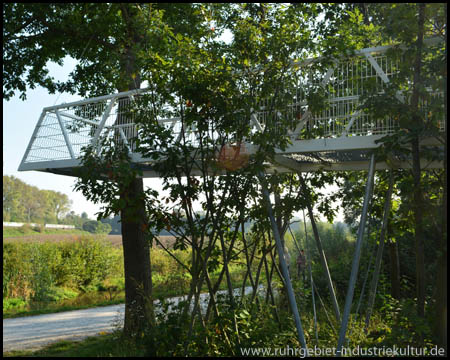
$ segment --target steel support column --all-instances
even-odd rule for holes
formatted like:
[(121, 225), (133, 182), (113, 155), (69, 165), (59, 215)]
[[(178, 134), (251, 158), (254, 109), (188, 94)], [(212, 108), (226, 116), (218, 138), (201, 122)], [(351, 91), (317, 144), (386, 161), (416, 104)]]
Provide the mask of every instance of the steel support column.
[(362, 212), (359, 227), (355, 251), (352, 264), (352, 269), (348, 288), (346, 298), (339, 336), (336, 352), (336, 356), (342, 356), (342, 347), (345, 340), (345, 336), (348, 324), (348, 320), (352, 304), (355, 286), (357, 278), (363, 238), (365, 226), (369, 204), (372, 193), (374, 180), (375, 166), (375, 155), (372, 154), (369, 167), (368, 178), (366, 186)]
[(262, 192), (264, 200), (266, 204), (268, 216), (270, 220), (280, 262), (282, 274), (285, 281), (288, 294), (288, 298), (291, 309), (294, 317), (297, 330), (298, 334), (298, 339), (302, 346), (305, 350), (305, 356), (307, 356), (307, 349), (301, 322), (296, 302), (294, 293), (287, 266), (284, 255), (284, 251), (281, 240), (277, 225), (273, 214), (272, 207), (270, 199), (270, 195), (266, 184), (263, 171), (258, 174), (258, 175), (262, 188)]
[(314, 288), (314, 284), (312, 274), (311, 265), (309, 262), (308, 266), (310, 275), (310, 279), (312, 298), (313, 307), (314, 323), (314, 329), (317, 346), (319, 343), (318, 336), (317, 321), (316, 308), (315, 303)]
[[(310, 193), (302, 176), (299, 172), (298, 174), (299, 178), (302, 189), (307, 199), (307, 207), (313, 233), (319, 255), (321, 264), (327, 281), (327, 285), (329, 289), (330, 294), (336, 319), (338, 323), (341, 321), (341, 316), (340, 311), (332, 281), (324, 250), (322, 244), (315, 220), (311, 203)], [(306, 229), (306, 223), (305, 225), (305, 231)]]
[(365, 322), (365, 333), (367, 333), (370, 319), (372, 311), (374, 304), (378, 281), (381, 267), (382, 257), (384, 246), (387, 229), (388, 220), (391, 207), (391, 201), (393, 189), (393, 172), (391, 169), (389, 179), (389, 185), (384, 206), (384, 210), (383, 221), (380, 236), (380, 241), (377, 253), (374, 272), (370, 287), (369, 294), (368, 306), (367, 311)]

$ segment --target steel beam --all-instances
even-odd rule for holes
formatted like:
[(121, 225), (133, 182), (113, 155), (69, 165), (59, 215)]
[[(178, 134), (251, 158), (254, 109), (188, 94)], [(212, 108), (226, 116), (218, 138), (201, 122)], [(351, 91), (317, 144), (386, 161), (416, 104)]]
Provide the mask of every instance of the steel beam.
[(381, 267), (382, 257), (383, 252), (389, 217), (391, 206), (391, 201), (394, 181), (393, 180), (393, 173), (391, 169), (389, 176), (389, 186), (387, 192), (384, 206), (384, 210), (383, 221), (380, 235), (379, 246), (377, 252), (374, 272), (372, 276), (372, 280), (370, 285), (369, 294), (366, 317), (365, 322), (365, 327), (364, 331), (367, 332), (372, 311), (375, 299), (379, 275)]
[(100, 122), (92, 139), (91, 144), (94, 145), (98, 140), (100, 134), (103, 129), (108, 118), (112, 108), (117, 98), (112, 98), (110, 102), (102, 116), (102, 118)]
[(281, 239), (275, 219), (273, 214), (272, 207), (270, 200), (270, 195), (268, 190), (263, 172), (260, 172), (258, 176), (262, 187), (262, 191), (264, 200), (266, 205), (268, 216), (270, 220), (278, 254), (280, 262), (282, 272), (285, 282), (288, 294), (288, 298), (292, 313), (294, 317), (298, 335), (299, 342), (305, 350), (305, 357), (307, 354), (307, 348), (303, 330), (294, 293), (287, 266), (284, 254), (284, 251)]
[(374, 180), (375, 166), (375, 155), (372, 153), (368, 174), (368, 178), (366, 186), (362, 212), (359, 227), (355, 251), (352, 264), (352, 268), (345, 303), (344, 309), (336, 352), (336, 356), (342, 356), (342, 348), (345, 340), (345, 336), (348, 324), (348, 320), (352, 304), (355, 286), (357, 278), (362, 245), (369, 204), (372, 193)]
[[(288, 146), (283, 150), (279, 149), (275, 149), (275, 154), (297, 154), (313, 152), (330, 151), (343, 151), (352, 150), (373, 149), (378, 147), (382, 144), (374, 142), (383, 138), (386, 134), (381, 135), (355, 136), (343, 138), (328, 138), (292, 141), (292, 144)], [(249, 155), (255, 154), (258, 150), (258, 146), (249, 143), (245, 143), (245, 146)]]
[(75, 159), (75, 157), (71, 143), (69, 138), (68, 137), (64, 124), (58, 111), (59, 110), (55, 110), (55, 113), (57, 117), (59, 124), (69, 152), (72, 159)]
[(31, 138), (27, 148), (20, 164), (18, 171), (24, 171), (24, 167), (26, 164), (26, 160), (28, 156), (35, 139), (40, 128), (40, 126), (45, 116), (46, 112), (47, 111), (43, 110), (39, 118), (36, 126), (34, 130)]

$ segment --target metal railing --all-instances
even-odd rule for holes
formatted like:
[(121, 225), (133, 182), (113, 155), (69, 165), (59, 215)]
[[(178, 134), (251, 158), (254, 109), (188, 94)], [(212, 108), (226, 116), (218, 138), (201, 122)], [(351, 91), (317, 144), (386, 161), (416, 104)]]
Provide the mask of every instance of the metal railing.
[[(321, 59), (309, 59), (300, 64), (292, 63), (295, 77), (290, 87), (292, 101), (279, 109), (271, 107), (274, 99), (267, 99), (261, 102), (248, 120), (254, 131), (263, 131), (266, 126), (284, 124), (280, 131), (289, 134), (293, 140), (325, 138), (341, 138), (344, 142), (347, 137), (390, 134), (397, 129), (398, 123), (390, 117), (375, 121), (370, 115), (358, 110), (359, 99), (370, 86), (380, 93), (395, 75), (399, 68), (398, 60), (391, 60), (386, 53), (388, 46), (364, 49), (343, 60), (336, 60), (328, 67), (320, 70), (317, 66)], [(64, 160), (77, 160), (82, 154), (82, 147), (89, 145), (100, 146), (100, 140), (108, 137), (125, 146), (132, 152), (136, 149), (133, 140), (138, 134), (134, 119), (133, 107), (137, 96), (146, 93), (148, 89), (141, 89), (73, 102), (44, 108), (25, 153), (19, 170), (23, 170), (26, 163), (45, 163), (48, 168), (52, 163)], [(196, 133), (194, 128), (183, 128), (180, 117), (159, 119), (159, 122), (171, 130), (178, 141), (183, 133), (192, 143), (196, 143)], [(308, 105), (308, 97), (319, 89), (325, 93), (323, 109), (315, 110)], [(400, 94), (396, 94), (399, 100), (404, 101)], [(212, 131), (210, 137), (219, 136)], [(443, 130), (443, 120), (439, 126)], [(434, 96), (442, 96), (441, 92)]]

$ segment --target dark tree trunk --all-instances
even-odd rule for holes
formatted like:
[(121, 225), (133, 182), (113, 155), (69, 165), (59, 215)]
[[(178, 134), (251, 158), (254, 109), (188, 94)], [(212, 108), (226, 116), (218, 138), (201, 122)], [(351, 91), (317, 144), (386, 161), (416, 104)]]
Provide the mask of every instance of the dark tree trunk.
[(419, 145), (419, 130), (421, 129), (423, 122), (419, 112), (419, 99), (420, 95), (419, 90), (421, 82), (422, 48), (423, 40), (425, 3), (422, 3), (418, 5), (419, 14), (418, 25), (418, 37), (416, 47), (416, 52), (414, 64), (414, 86), (411, 100), (411, 104), (413, 116), (413, 124), (415, 136), (411, 143), (412, 147), (412, 158), (413, 162), (412, 167), (414, 186), (413, 200), (414, 204), (415, 236), (416, 266), (416, 283), (417, 305), (417, 312), (419, 316), (424, 317), (425, 295), (424, 235), (423, 228), (423, 200), (421, 184), (420, 152)]
[(400, 269), (398, 251), (398, 246), (397, 242), (390, 242), (389, 245), (390, 267), (391, 294), (394, 299), (400, 299)]
[[(434, 331), (438, 342), (438, 346), (443, 347), (447, 353), (447, 196), (448, 192), (447, 187), (447, 130), (448, 126), (447, 121), (447, 80), (446, 71), (445, 69), (444, 79), (445, 83), (444, 92), (444, 115), (445, 123), (444, 146), (444, 184), (442, 218), (442, 228), (440, 242), (440, 249), (438, 257), (437, 276), (437, 287), (435, 325)], [(447, 64), (447, 3), (445, 5), (445, 64)]]
[(151, 271), (150, 254), (150, 245), (142, 228), (146, 218), (145, 209), (145, 203), (143, 197), (143, 182), (141, 178), (135, 180), (125, 189), (121, 198), (127, 199), (132, 199), (136, 203), (126, 208), (121, 212), (122, 226), (122, 233), (124, 257), (125, 283), (125, 309), (124, 332), (126, 336), (133, 336), (140, 330), (151, 324), (153, 320)]
[[(124, 332), (125, 336), (133, 336), (153, 322), (154, 315), (153, 308), (150, 252), (151, 246), (146, 237), (147, 218), (146, 214), (143, 178), (135, 178), (131, 183), (120, 188), (120, 197), (126, 205), (121, 211), (122, 237), (124, 256), (125, 288), (125, 309)], [(123, 76), (119, 91), (126, 91), (140, 88), (140, 70), (136, 62), (136, 46), (140, 44), (135, 19), (137, 9), (132, 4), (121, 4), (122, 15), (126, 24), (128, 39), (122, 61)], [(133, 121), (122, 115), (118, 120), (118, 124), (129, 123)], [(134, 131), (127, 131), (126, 136), (133, 136)]]

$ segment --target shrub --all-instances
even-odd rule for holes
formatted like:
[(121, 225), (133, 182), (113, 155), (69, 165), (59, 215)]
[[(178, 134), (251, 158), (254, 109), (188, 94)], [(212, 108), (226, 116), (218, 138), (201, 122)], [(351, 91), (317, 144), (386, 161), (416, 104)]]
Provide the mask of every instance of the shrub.
[(110, 224), (108, 224), (93, 220), (91, 220), (83, 223), (83, 230), (87, 231), (94, 234), (107, 234), (111, 231), (111, 227)]
[(78, 292), (75, 291), (71, 289), (56, 287), (52, 287), (48, 294), (48, 299), (51, 301), (60, 301), (62, 300), (75, 298), (78, 296)]
[(91, 233), (96, 233), (97, 227), (97, 221), (93, 220), (83, 222), (82, 229)]
[(48, 296), (54, 283), (54, 275), (51, 270), (51, 264), (52, 258), (50, 254), (52, 253), (51, 244), (31, 244), (30, 249), (30, 258), (32, 271), (31, 278), (31, 286), (33, 293), (31, 298), (35, 301), (46, 301), (50, 300)]
[(20, 229), (23, 234), (27, 234), (32, 232), (32, 228), (30, 224), (26, 223), (27, 224), (22, 225)]
[(161, 274), (167, 274), (170, 272), (174, 265), (175, 261), (166, 254), (165, 255), (164, 250), (154, 248), (154, 249), (151, 250), (151, 257), (152, 271)]
[(27, 304), (25, 300), (21, 298), (11, 298), (5, 299), (4, 297), (3, 302), (3, 311), (6, 311), (12, 309), (21, 308), (25, 306)]
[(106, 223), (98, 222), (98, 225), (96, 233), (99, 234), (109, 234), (111, 232), (112, 228), (110, 224)]
[(9, 297), (48, 301), (55, 297), (55, 287), (72, 287), (76, 289), (86, 289), (90, 286), (94, 286), (109, 277), (123, 277), (123, 261), (120, 249), (116, 249), (109, 243), (94, 238), (84, 237), (79, 241), (75, 242), (47, 243), (34, 243), (8, 242), (3, 244), (3, 297)]
[[(430, 326), (431, 319), (423, 318), (417, 314), (416, 303), (416, 299), (409, 298), (398, 300), (393, 298), (387, 294), (380, 295), (383, 299), (383, 303), (380, 309), (383, 318), (392, 328), (387, 330), (383, 329), (370, 334), (371, 337), (377, 337), (380, 345), (391, 346), (395, 345), (399, 347), (405, 347), (411, 344), (416, 344), (422, 347), (431, 347), (434, 345), (432, 341), (432, 330)], [(428, 304), (425, 306), (427, 311)]]
[(30, 262), (25, 260), (29, 259), (28, 250), (28, 244), (12, 243), (6, 242), (8, 243), (3, 243), (3, 297), (22, 298), (28, 298), (30, 293), (31, 271)]
[(43, 224), (37, 224), (37, 225), (33, 227), (33, 230), (40, 233), (43, 233), (45, 229), (45, 225)]
[(120, 250), (113, 248), (111, 244), (104, 241), (97, 240), (89, 237), (82, 237), (80, 241), (70, 244), (64, 244), (62, 255), (63, 263), (61, 268), (63, 272), (59, 280), (58, 285), (63, 285), (67, 282), (73, 283), (77, 288), (81, 289), (98, 283), (110, 276), (115, 276), (121, 268), (121, 257)]

